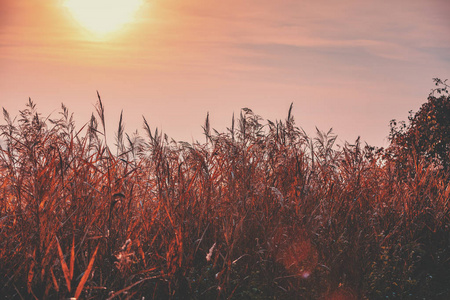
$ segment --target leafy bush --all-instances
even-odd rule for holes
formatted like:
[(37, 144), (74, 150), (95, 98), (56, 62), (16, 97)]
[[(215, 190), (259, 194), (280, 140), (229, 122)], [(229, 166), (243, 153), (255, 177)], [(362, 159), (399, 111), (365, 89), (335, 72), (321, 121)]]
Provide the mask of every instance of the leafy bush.
[[(409, 122), (408, 126), (404, 121), (397, 125), (395, 120), (391, 121), (391, 128), (390, 139), (392, 144), (391, 148), (399, 160), (406, 158), (405, 151), (425, 158), (426, 162), (433, 163), (437, 166), (442, 168), (447, 172), (450, 167), (450, 97), (448, 90), (447, 80), (443, 81), (436, 78), (434, 80), (437, 88), (432, 90), (426, 103), (424, 103), (418, 112), (414, 114), (410, 111)], [(435, 96), (438, 93), (439, 97)]]

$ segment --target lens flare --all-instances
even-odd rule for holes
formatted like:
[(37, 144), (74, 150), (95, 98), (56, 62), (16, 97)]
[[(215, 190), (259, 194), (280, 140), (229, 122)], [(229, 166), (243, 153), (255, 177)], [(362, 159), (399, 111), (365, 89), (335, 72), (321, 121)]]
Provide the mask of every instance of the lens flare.
[(273, 240), (275, 255), (277, 259), (285, 268), (290, 273), (299, 275), (304, 279), (308, 279), (316, 267), (318, 260), (318, 253), (305, 231), (299, 228), (296, 228), (292, 226), (287, 227), (276, 230)]

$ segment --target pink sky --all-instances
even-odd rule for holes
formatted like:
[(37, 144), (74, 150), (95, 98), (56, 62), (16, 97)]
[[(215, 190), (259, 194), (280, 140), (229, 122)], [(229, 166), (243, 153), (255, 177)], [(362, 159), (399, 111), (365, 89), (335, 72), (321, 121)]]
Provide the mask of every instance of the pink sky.
[(141, 131), (143, 114), (152, 127), (158, 127), (176, 140), (203, 139), (201, 126), (208, 111), (212, 126), (220, 131), (230, 125), (232, 113), (238, 114), (241, 108), (248, 107), (264, 118), (274, 120), (286, 117), (290, 102), (294, 102), (294, 115), (297, 125), (313, 135), (315, 126), (326, 131), (332, 126), (340, 141), (353, 141), (359, 136), (371, 145), (386, 145), (390, 119), (406, 119), (409, 110), (418, 110), (430, 91), (433, 77), (450, 78), (450, 2), (445, 0), (423, 0), (359, 1), (355, 0), (285, 1), (251, 0), (246, 1), (166, 0), (146, 1), (133, 22), (107, 39), (96, 39), (76, 23), (60, 0), (0, 0), (0, 105), (16, 116), (30, 96), (43, 114), (57, 114), (62, 101), (74, 113), (78, 128), (87, 122), (95, 104), (97, 89), (106, 107), (107, 121), (111, 136), (123, 108), (127, 132)]

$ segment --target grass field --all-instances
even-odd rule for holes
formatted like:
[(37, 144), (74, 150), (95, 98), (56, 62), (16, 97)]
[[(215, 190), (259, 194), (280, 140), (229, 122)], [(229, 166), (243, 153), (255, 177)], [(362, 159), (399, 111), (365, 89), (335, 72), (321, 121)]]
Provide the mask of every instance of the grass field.
[(217, 132), (210, 128), (208, 117), (204, 125), (206, 142), (191, 144), (173, 141), (144, 121), (145, 136), (125, 135), (122, 117), (115, 136), (116, 145), (109, 147), (105, 142), (104, 108), (99, 96), (96, 115), (83, 128), (75, 129), (71, 113), (63, 106), (59, 120), (46, 119), (39, 115), (31, 100), (15, 121), (4, 110), (5, 122), (1, 129), (3, 144), (0, 156), (0, 294), (6, 299), (58, 299), (72, 297), (83, 299), (179, 299), (450, 299), (450, 196), (449, 175), (438, 166), (427, 163), (413, 152), (403, 158), (408, 167), (398, 164), (386, 150), (362, 145), (359, 140), (342, 146), (335, 145), (336, 136), (331, 132), (319, 132), (312, 138), (296, 127), (290, 109), (286, 120), (273, 122), (265, 121), (248, 109), (244, 109), (226, 132)]

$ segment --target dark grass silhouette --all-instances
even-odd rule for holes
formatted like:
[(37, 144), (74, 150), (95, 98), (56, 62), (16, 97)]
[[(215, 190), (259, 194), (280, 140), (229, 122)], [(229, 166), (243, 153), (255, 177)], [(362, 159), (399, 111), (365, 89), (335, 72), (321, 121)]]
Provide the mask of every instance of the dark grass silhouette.
[(144, 118), (145, 137), (125, 134), (121, 116), (113, 152), (105, 142), (104, 107), (99, 96), (97, 115), (79, 130), (75, 129), (73, 118), (64, 105), (59, 119), (45, 119), (38, 114), (31, 99), (16, 121), (4, 110), (6, 124), (1, 127), (3, 145), (0, 156), (0, 294), (7, 299), (59, 298), (106, 299), (218, 299), (441, 299), (450, 298), (450, 246), (448, 172), (411, 151), (402, 154), (402, 165), (409, 164), (407, 173), (385, 150), (361, 145), (359, 140), (341, 147), (335, 146), (336, 135), (319, 131), (315, 138), (308, 137), (294, 122), (290, 108), (286, 121), (266, 122), (247, 108), (225, 133), (211, 130), (208, 117), (203, 128), (207, 139), (206, 143), (175, 142), (157, 130), (152, 131)]

